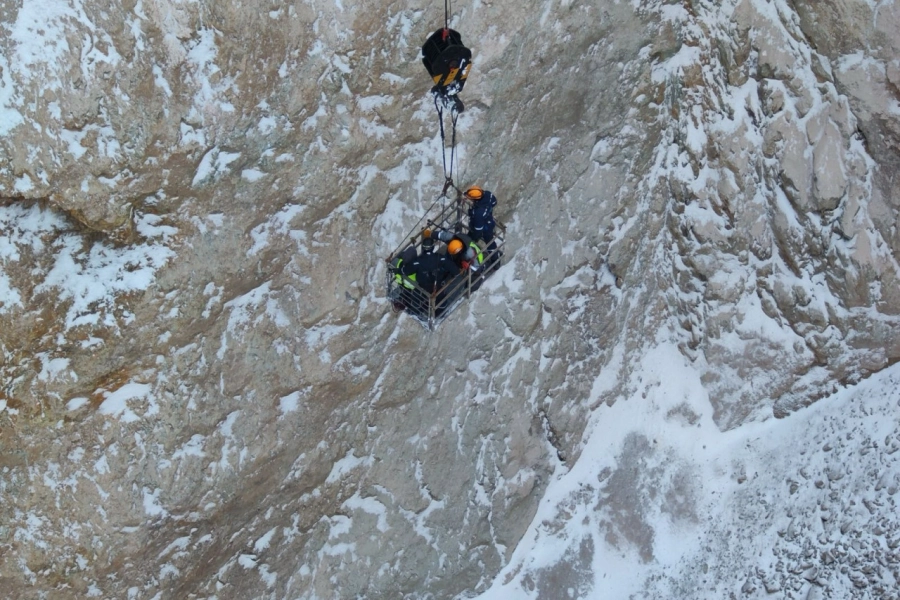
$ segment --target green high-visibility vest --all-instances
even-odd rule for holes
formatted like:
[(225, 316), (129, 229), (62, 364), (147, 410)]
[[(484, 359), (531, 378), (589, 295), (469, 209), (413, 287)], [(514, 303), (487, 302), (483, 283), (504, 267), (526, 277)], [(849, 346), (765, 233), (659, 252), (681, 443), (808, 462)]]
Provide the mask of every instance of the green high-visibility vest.
[(476, 251), (476, 255), (477, 259), (479, 265), (484, 263), (484, 257), (480, 246), (474, 241), (469, 244), (471, 248), (472, 248)]
[(403, 276), (400, 270), (400, 266), (403, 261), (401, 258), (397, 258), (394, 263), (395, 274), (394, 278), (396, 283), (408, 289), (415, 289), (415, 288), (416, 274), (414, 273), (408, 276)]

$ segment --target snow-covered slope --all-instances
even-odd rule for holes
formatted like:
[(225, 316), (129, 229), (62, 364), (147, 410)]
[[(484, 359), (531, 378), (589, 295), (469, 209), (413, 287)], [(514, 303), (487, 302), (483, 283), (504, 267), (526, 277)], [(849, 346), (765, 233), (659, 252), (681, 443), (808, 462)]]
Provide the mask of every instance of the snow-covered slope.
[(490, 590), (478, 598), (711, 598), (747, 597), (814, 598), (895, 598), (900, 587), (900, 527), (897, 504), (900, 481), (900, 419), (900, 368), (895, 366), (781, 420), (771, 419), (723, 432), (715, 425), (708, 392), (700, 375), (674, 346), (661, 346), (646, 356), (640, 370), (641, 390), (609, 407), (603, 406), (593, 413), (579, 462), (552, 481), (529, 530)]
[(16, 597), (214, 598), (691, 597), (761, 596), (890, 598), (896, 583), (896, 386), (900, 339), (896, 170), (900, 164), (896, 4), (861, 0), (572, 1), (453, 3), (453, 23), (476, 53), (459, 128), (460, 185), (479, 183), (499, 194), (498, 216), (508, 224), (506, 264), (465, 305), (430, 336), (405, 315), (392, 315), (383, 294), (384, 260), (442, 188), (440, 141), (417, 46), (443, 19), (443, 6), (414, 2), (298, 3), (65, 0), (27, 0), (0, 9), (0, 225), (0, 593)]

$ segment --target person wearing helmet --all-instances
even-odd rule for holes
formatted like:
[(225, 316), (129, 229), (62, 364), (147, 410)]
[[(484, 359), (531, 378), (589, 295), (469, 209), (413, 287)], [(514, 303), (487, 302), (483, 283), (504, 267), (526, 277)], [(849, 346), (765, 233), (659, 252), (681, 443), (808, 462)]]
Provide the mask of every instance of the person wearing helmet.
[(495, 224), (493, 216), (493, 210), (497, 203), (497, 198), (493, 193), (478, 186), (470, 186), (462, 196), (471, 203), (468, 210), (470, 233), (475, 241), (483, 240), (485, 244), (489, 244), (493, 241)]
[(484, 258), (483, 252), (478, 244), (467, 235), (462, 233), (453, 233), (445, 230), (437, 232), (437, 238), (447, 244), (447, 252), (451, 257), (456, 265), (461, 271), (470, 270), (474, 273), (480, 271)]
[[(435, 252), (435, 243), (433, 238), (429, 235), (428, 237), (424, 237), (421, 243), (421, 250), (422, 254), (431, 254)], [(425, 231), (428, 232), (428, 230)]]
[(435, 252), (433, 236), (423, 237), (422, 248), (422, 254), (412, 261), (411, 268), (416, 275), (416, 284), (429, 295), (439, 290), (459, 272), (459, 268), (450, 260), (446, 254)]
[(412, 264), (416, 257), (416, 247), (411, 244), (391, 261), (389, 268), (394, 278), (395, 286), (393, 287), (391, 300), (395, 311), (400, 311), (419, 304), (416, 280), (417, 276), (413, 269)]

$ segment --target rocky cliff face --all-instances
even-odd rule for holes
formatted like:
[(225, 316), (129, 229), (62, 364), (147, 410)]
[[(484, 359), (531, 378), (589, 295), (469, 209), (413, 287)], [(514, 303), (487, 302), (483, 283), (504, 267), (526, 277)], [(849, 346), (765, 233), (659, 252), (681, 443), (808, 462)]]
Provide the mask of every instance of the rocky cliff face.
[[(4, 239), (0, 244), (0, 492), (0, 586), (21, 598), (93, 594), (105, 597), (449, 597), (484, 591), (519, 543), (550, 480), (581, 459), (585, 424), (598, 410), (644, 391), (640, 367), (658, 344), (670, 341), (699, 373), (721, 430), (793, 411), (897, 361), (900, 355), (898, 194), (892, 185), (898, 162), (898, 8), (860, 0), (684, 2), (548, 2), (532, 11), (513, 1), (454, 3), (454, 23), (475, 52), (475, 68), (464, 93), (468, 109), (460, 119), (461, 184), (482, 183), (501, 197), (497, 215), (509, 225), (506, 265), (433, 335), (391, 312), (383, 296), (384, 259), (436, 197), (442, 183), (439, 138), (417, 47), (442, 20), (441, 7), (404, 2), (266, 3), (27, 1), (0, 8), (0, 197)], [(637, 460), (649, 451), (636, 437), (621, 452)], [(620, 523), (640, 521), (621, 498)], [(586, 567), (557, 575), (563, 581), (583, 578)], [(626, 535), (651, 561), (654, 548)], [(608, 480), (628, 479), (625, 465)]]

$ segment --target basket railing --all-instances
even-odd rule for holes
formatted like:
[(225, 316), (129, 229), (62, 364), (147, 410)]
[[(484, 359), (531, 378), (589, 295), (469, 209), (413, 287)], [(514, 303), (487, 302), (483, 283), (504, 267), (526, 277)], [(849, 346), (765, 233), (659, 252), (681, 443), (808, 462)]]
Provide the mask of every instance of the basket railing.
[(416, 255), (420, 254), (424, 229), (441, 229), (458, 233), (468, 233), (469, 228), (461, 203), (457, 201), (446, 206), (431, 217), (427, 215), (420, 220), (416, 227), (405, 239), (403, 244), (388, 257), (387, 279), (386, 283), (387, 295), (397, 310), (404, 310), (416, 319), (427, 329), (432, 331), (451, 314), (465, 300), (480, 287), (484, 280), (500, 267), (506, 230), (502, 223), (496, 222), (493, 241), (482, 249), (483, 261), (476, 272), (471, 269), (464, 270), (435, 292), (429, 292), (420, 287), (416, 282), (405, 277), (392, 267), (395, 259), (405, 253), (412, 254), (410, 248), (414, 248)]

